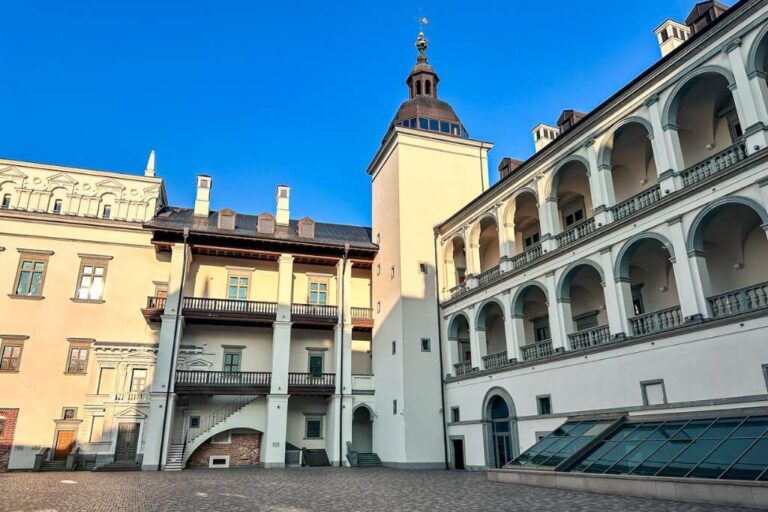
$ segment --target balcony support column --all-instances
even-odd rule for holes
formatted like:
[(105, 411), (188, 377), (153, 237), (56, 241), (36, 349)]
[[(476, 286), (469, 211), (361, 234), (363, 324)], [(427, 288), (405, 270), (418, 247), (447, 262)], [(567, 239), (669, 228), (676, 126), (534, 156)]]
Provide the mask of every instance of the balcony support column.
[(262, 458), (265, 468), (280, 468), (285, 466), (285, 449), (287, 430), (287, 417), (289, 396), (286, 394), (271, 394), (267, 396), (267, 426), (262, 446)]
[(668, 221), (671, 243), (676, 256), (672, 262), (680, 302), (681, 314), (686, 323), (695, 322), (709, 316), (706, 300), (707, 293), (709, 289), (708, 274), (706, 270), (706, 262), (702, 256), (694, 253), (689, 255), (686, 244), (686, 239), (681, 216)]
[(334, 353), (335, 393), (351, 394), (351, 389), (352, 375), (351, 368), (352, 352), (351, 348), (352, 342), (352, 324), (347, 322), (345, 316), (345, 324), (337, 324), (334, 329)]
[(601, 168), (598, 164), (595, 143), (594, 139), (590, 139), (584, 143), (584, 149), (586, 153), (589, 166), (587, 173), (592, 204), (593, 216), (598, 227), (605, 225), (612, 221), (611, 211), (608, 206), (615, 204), (615, 200), (613, 186), (610, 169)]
[(731, 87), (738, 115), (742, 123), (746, 145), (746, 154), (750, 155), (756, 151), (765, 148), (768, 144), (765, 130), (758, 113), (758, 105), (752, 94), (750, 84), (742, 54), (741, 38), (736, 38), (726, 43), (722, 51), (727, 54), (730, 66), (735, 82), (735, 87)]
[(484, 335), (482, 340), (480, 339), (479, 332), (476, 328), (476, 305), (474, 305), (468, 309), (468, 323), (470, 340), (471, 364), (472, 368), (482, 368), (482, 356), (485, 354), (481, 347), (485, 341)]
[[(167, 450), (170, 443), (173, 421), (173, 415), (176, 396), (174, 391), (175, 375), (177, 365), (178, 349), (181, 343), (185, 320), (178, 310), (179, 299), (183, 299), (184, 284), (181, 277), (186, 275), (192, 259), (191, 252), (187, 246), (185, 258), (185, 244), (177, 244), (172, 245), (170, 276), (165, 311), (161, 318), (158, 352), (150, 392), (150, 406), (145, 435), (146, 442), (144, 447), (143, 468), (150, 470), (158, 470), (158, 462), (165, 463)], [(166, 398), (168, 392), (168, 406), (166, 409)], [(176, 346), (174, 351), (174, 341)]]
[(653, 131), (651, 135), (652, 148), (657, 169), (657, 180), (659, 184), (662, 197), (682, 188), (682, 181), (677, 174), (684, 169), (684, 161), (681, 154), (677, 127), (671, 126), (663, 126), (661, 120), (661, 105), (658, 95), (653, 95), (646, 101), (645, 106), (647, 107)]
[(566, 299), (562, 301), (558, 299), (557, 286), (554, 272), (551, 272), (545, 276), (545, 284), (547, 291), (547, 304), (549, 319), (550, 332), (553, 350), (556, 354), (565, 351), (567, 346), (567, 334), (572, 331), (572, 318), (571, 314), (570, 301)]
[(281, 254), (278, 260), (278, 281), (277, 320), (282, 321), (289, 322), (291, 318), (291, 309), (293, 290), (293, 256), (289, 254)]
[[(540, 226), (542, 234), (541, 241), (543, 252), (548, 252), (557, 249), (557, 242), (554, 236), (560, 233), (558, 216), (557, 199), (543, 196), (539, 196), (546, 198), (539, 201), (539, 208)], [(545, 192), (541, 190), (540, 194)]]
[[(346, 456), (346, 451), (347, 443), (352, 443), (352, 426), (354, 401), (352, 395), (344, 395), (343, 399), (340, 395), (336, 394), (328, 399), (326, 421), (327, 419), (326, 432), (326, 450), (332, 466), (339, 466), (339, 458), (341, 453), (341, 465), (345, 466), (349, 466)], [(340, 436), (341, 434), (341, 451), (339, 446)], [(339, 420), (341, 415), (341, 424)], [(341, 432), (338, 430), (341, 426)]]
[(609, 331), (612, 337), (617, 338), (624, 338), (629, 331), (628, 322), (628, 318), (625, 312), (624, 299), (616, 281), (614, 279), (614, 269), (612, 256), (610, 248), (606, 248), (600, 252), (600, 257), (601, 265), (605, 278), (605, 282), (601, 283), (603, 287), (606, 312), (608, 319)]
[(499, 264), (502, 271), (509, 270), (508, 262), (510, 258), (514, 253), (514, 222), (507, 222), (505, 215), (505, 203), (496, 203), (496, 215), (498, 227), (498, 236), (500, 260)]
[(513, 342), (516, 348), (514, 353), (508, 353), (510, 359), (517, 359), (519, 362), (524, 360), (522, 349), (527, 343), (525, 332), (525, 322), (522, 314), (512, 314), (510, 317), (510, 331)]
[(513, 315), (510, 290), (507, 290), (502, 293), (502, 299), (504, 319), (505, 338), (507, 355), (507, 359), (518, 359), (519, 355), (518, 356), (519, 351), (518, 338), (515, 333), (515, 329)]

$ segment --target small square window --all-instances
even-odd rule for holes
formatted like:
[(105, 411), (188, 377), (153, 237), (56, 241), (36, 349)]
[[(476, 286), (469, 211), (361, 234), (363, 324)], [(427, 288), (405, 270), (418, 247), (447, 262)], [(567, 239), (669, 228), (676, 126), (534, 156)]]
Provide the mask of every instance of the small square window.
[(391, 345), (391, 349), (392, 355), (395, 355), (396, 353), (396, 342), (397, 341), (393, 340)]
[(419, 263), (419, 272), (423, 274), (427, 274), (428, 272), (428, 268), (427, 264), (422, 262), (423, 263)]
[(537, 407), (539, 415), (548, 415), (552, 414), (551, 396), (547, 395), (545, 396), (537, 396), (536, 401), (537, 399)]
[(451, 422), (459, 422), (460, 420), (460, 408), (458, 407), (452, 407), (451, 410)]
[(62, 419), (67, 420), (71, 420), (76, 418), (77, 409), (75, 408), (64, 408), (62, 411)]
[(644, 405), (658, 405), (667, 403), (667, 399), (663, 380), (654, 380), (652, 381), (641, 382), (641, 390), (643, 402)]
[(392, 403), (393, 409), (393, 415), (395, 415), (398, 413), (397, 400), (398, 399), (394, 399)]
[(305, 436), (308, 439), (322, 439), (322, 417), (307, 417), (305, 421), (305, 425), (306, 429)]
[(189, 428), (195, 429), (200, 428), (201, 420), (200, 416), (190, 416), (189, 419)]
[(422, 338), (421, 341), (421, 351), (424, 352), (431, 352), (431, 340), (428, 338)]

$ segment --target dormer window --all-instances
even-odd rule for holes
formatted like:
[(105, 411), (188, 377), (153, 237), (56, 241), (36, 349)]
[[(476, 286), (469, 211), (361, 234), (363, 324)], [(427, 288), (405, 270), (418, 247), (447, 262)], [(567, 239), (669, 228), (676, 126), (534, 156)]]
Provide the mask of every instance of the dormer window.
[(314, 238), (315, 234), (315, 223), (311, 218), (306, 217), (298, 221), (298, 236), (304, 238)]
[(234, 211), (230, 209), (226, 208), (219, 211), (218, 216), (218, 222), (217, 227), (220, 229), (234, 230), (235, 228), (236, 215)]
[(257, 232), (261, 234), (274, 234), (275, 228), (275, 219), (273, 215), (269, 213), (264, 213), (258, 216), (257, 228)]

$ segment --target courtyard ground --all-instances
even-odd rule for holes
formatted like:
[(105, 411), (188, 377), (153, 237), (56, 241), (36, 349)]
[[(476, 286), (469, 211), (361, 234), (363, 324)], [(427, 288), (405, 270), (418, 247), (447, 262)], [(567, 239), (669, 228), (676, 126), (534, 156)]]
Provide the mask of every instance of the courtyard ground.
[(381, 469), (297, 468), (280, 470), (242, 469), (218, 470), (191, 470), (180, 472), (93, 473), (89, 472), (44, 473), (0, 473), (0, 510), (32, 512), (107, 511), (268, 511), (272, 512), (339, 511), (391, 512), (410, 511), (522, 511), (593, 512), (630, 511), (634, 512), (723, 511), (754, 510), (595, 494), (489, 482), (483, 473), (451, 471), (413, 471)]

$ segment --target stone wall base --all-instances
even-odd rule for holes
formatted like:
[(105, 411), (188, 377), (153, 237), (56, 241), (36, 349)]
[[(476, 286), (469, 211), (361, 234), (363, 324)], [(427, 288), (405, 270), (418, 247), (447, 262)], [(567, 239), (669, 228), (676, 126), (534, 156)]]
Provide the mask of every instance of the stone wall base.
[(248, 433), (241, 433), (231, 432), (231, 442), (227, 443), (214, 443), (211, 438), (201, 444), (189, 458), (186, 466), (191, 468), (200, 467), (209, 467), (209, 461), (211, 456), (229, 456), (229, 467), (242, 466), (257, 466), (260, 462), (261, 433), (256, 432)]

